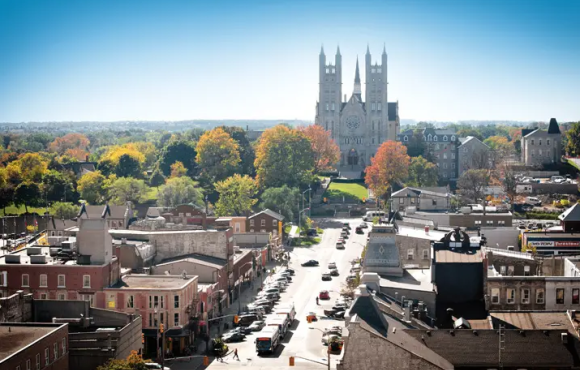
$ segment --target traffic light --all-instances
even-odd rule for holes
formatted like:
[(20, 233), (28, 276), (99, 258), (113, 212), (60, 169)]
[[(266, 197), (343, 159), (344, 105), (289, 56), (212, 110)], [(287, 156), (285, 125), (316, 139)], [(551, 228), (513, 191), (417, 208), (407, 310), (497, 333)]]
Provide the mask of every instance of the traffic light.
[(160, 333), (163, 333), (164, 331), (164, 325), (162, 322), (160, 325)]
[(238, 315), (234, 315), (234, 323), (237, 324), (239, 323), (239, 317)]
[(145, 342), (145, 338), (143, 332), (142, 334), (142, 344), (146, 343)]

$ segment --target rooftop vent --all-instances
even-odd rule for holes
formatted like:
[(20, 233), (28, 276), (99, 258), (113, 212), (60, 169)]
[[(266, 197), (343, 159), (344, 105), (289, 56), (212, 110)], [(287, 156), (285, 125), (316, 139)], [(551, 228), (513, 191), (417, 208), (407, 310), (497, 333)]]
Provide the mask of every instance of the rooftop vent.
[(58, 254), (60, 250), (60, 248), (50, 248), (50, 251), (49, 252), (51, 257), (56, 257)]
[(82, 265), (90, 265), (91, 263), (91, 255), (79, 255), (77, 258), (77, 264)]
[(20, 264), (21, 262), (21, 256), (19, 255), (6, 255), (5, 258), (5, 262), (8, 264)]
[(27, 249), (26, 247), (27, 253), (27, 255), (30, 256), (37, 255), (41, 255), (42, 253), (42, 248), (38, 247), (28, 247)]
[(34, 255), (30, 256), (30, 263), (33, 264), (45, 264), (47, 263), (47, 259), (45, 255)]

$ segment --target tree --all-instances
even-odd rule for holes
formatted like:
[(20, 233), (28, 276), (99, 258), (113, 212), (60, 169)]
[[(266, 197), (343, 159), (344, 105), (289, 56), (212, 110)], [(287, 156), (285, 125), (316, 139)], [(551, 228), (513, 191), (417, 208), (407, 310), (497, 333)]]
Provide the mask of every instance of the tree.
[(201, 190), (191, 178), (186, 177), (169, 178), (166, 183), (159, 189), (158, 202), (161, 206), (170, 207), (174, 207), (181, 204), (191, 203), (199, 206), (203, 205), (203, 194)]
[(402, 143), (389, 140), (382, 143), (374, 157), (371, 160), (371, 165), (366, 168), (365, 182), (373, 192), (377, 198), (384, 196), (392, 185), (403, 180), (408, 177), (410, 158), (407, 154), (407, 149)]
[(330, 169), (337, 164), (340, 158), (340, 151), (339, 147), (331, 136), (330, 131), (326, 131), (322, 126), (313, 124), (305, 127), (298, 128), (310, 140), (314, 157), (314, 170), (317, 174), (322, 171)]
[(200, 138), (196, 148), (197, 152), (196, 162), (199, 166), (202, 176), (210, 183), (220, 181), (233, 174), (237, 169), (240, 162), (239, 149), (237, 142), (226, 132), (222, 128), (218, 127), (210, 131), (206, 131)]
[(48, 166), (48, 162), (38, 153), (25, 153), (16, 160), (10, 163), (7, 167), (10, 177), (18, 173), (21, 181), (26, 181), (40, 183), (44, 174), (47, 170)]
[(571, 124), (570, 128), (566, 131), (566, 135), (567, 141), (565, 149), (566, 152), (569, 156), (576, 157), (580, 156), (580, 122), (576, 122)]
[(144, 180), (127, 177), (120, 177), (111, 182), (111, 183), (108, 187), (108, 196), (113, 203), (117, 205), (123, 205), (130, 201), (134, 203), (139, 203), (145, 200), (149, 191), (149, 187), (145, 184)]
[(159, 168), (156, 168), (152, 174), (149, 181), (149, 185), (152, 187), (158, 187), (164, 184), (166, 180)]
[(70, 133), (58, 138), (57, 138), (51, 143), (49, 147), (50, 151), (56, 152), (60, 155), (64, 155), (68, 150), (80, 150), (86, 153), (86, 151), (90, 143), (89, 139), (85, 135), (77, 133)]
[(147, 368), (143, 359), (136, 351), (131, 351), (131, 354), (125, 360), (119, 359), (111, 359), (103, 365), (99, 366), (96, 370), (146, 370)]
[(25, 205), (25, 212), (28, 213), (28, 206), (36, 207), (39, 206), (42, 198), (41, 190), (38, 184), (34, 182), (23, 182), (15, 188), (14, 198), (14, 202), (16, 206)]
[(513, 154), (514, 148), (513, 144), (508, 141), (507, 137), (501, 136), (492, 136), (488, 138), (483, 142), (490, 148), (489, 154), (490, 164), (492, 168), (496, 168), (499, 164), (501, 162)]
[(460, 194), (466, 200), (472, 201), (476, 203), (480, 201), (485, 201), (485, 188), (489, 185), (490, 179), (489, 171), (482, 169), (477, 170), (469, 170), (463, 173), (458, 180), (457, 184)]
[(436, 186), (438, 178), (438, 172), (437, 167), (435, 164), (428, 161), (421, 156), (417, 157), (412, 157), (410, 162), (409, 169), (409, 174), (406, 185), (411, 186), (418, 187), (431, 186)]
[(280, 187), (284, 185), (291, 187), (299, 187), (305, 184), (309, 184), (314, 170), (314, 155), (310, 141), (306, 137), (302, 132), (289, 128), (284, 125), (279, 125), (264, 131), (256, 148), (256, 156), (255, 165), (257, 173), (257, 181), (260, 187), (264, 189), (270, 187)]
[(239, 154), (241, 161), (239, 165), (241, 174), (246, 174), (250, 176), (255, 176), (255, 169), (254, 165), (255, 157), (255, 153), (254, 149), (246, 135), (246, 131), (239, 127), (233, 126), (219, 126), (227, 133), (237, 142), (238, 146)]
[(187, 174), (187, 170), (185, 167), (182, 162), (179, 161), (174, 163), (171, 166), (171, 178), (180, 177), (184, 176)]
[(76, 192), (73, 186), (74, 180), (65, 173), (54, 170), (49, 170), (44, 175), (42, 181), (42, 186), (43, 196), (45, 200), (53, 202), (63, 200), (76, 201), (78, 197)]
[(293, 220), (295, 216), (297, 216), (299, 209), (300, 192), (298, 188), (291, 188), (285, 185), (277, 188), (267, 188), (263, 193), (261, 197), (262, 202), (260, 204), (260, 209), (270, 209), (281, 214), (289, 221)]
[(13, 200), (14, 189), (13, 185), (9, 182), (8, 174), (5, 168), (0, 168), (0, 206), (4, 211), (5, 215), (5, 209)]
[(517, 189), (517, 183), (516, 174), (513, 168), (507, 164), (503, 164), (501, 172), (498, 177), (502, 180), (498, 182), (502, 183), (502, 187), (506, 195), (509, 197), (510, 205), (514, 205), (517, 194), (516, 187)]
[(106, 195), (106, 191), (104, 187), (105, 178), (100, 171), (95, 171), (86, 174), (81, 177), (78, 182), (77, 189), (80, 194), (82, 198), (90, 204), (97, 204), (102, 203)]
[(195, 176), (197, 172), (197, 165), (195, 161), (197, 154), (194, 144), (188, 141), (179, 141), (173, 140), (163, 149), (160, 156), (159, 167), (166, 177), (171, 174), (171, 170), (170, 166), (174, 163), (178, 161), (182, 162), (188, 172), (188, 176)]
[(461, 129), (456, 132), (457, 136), (461, 137), (465, 137), (472, 136), (480, 140), (481, 141), (485, 140), (484, 139), (483, 135), (477, 130), (471, 127), (468, 127)]
[(71, 219), (75, 217), (78, 213), (80, 207), (73, 204), (69, 202), (56, 202), (51, 206), (54, 216), (59, 219)]
[(216, 191), (219, 193), (219, 199), (216, 205), (216, 212), (218, 216), (224, 216), (228, 215), (235, 216), (239, 216), (243, 215), (247, 212), (250, 212), (258, 200), (254, 198), (257, 191), (257, 186), (255, 180), (246, 175), (243, 176), (236, 174), (222, 181), (215, 184)]
[(142, 173), (141, 172), (141, 168), (139, 160), (136, 157), (129, 154), (124, 154), (119, 157), (118, 162), (115, 166), (115, 174), (119, 177), (134, 177), (136, 178), (141, 177)]

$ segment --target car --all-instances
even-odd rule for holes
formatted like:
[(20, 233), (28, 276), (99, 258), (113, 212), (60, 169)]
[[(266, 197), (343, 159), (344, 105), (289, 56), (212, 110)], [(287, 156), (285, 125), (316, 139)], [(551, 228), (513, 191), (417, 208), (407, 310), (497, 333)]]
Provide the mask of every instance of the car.
[(335, 268), (336, 269), (331, 269), (330, 271), (330, 275), (333, 276), (339, 276), (339, 273), (337, 269)]
[(168, 367), (162, 366), (160, 364), (156, 363), (145, 363), (144, 365), (145, 369), (164, 370), (172, 370)]
[(328, 264), (328, 268), (331, 269), (336, 269), (337, 267), (335, 262), (331, 262)]
[(330, 341), (332, 341), (333, 338), (340, 339), (341, 337), (341, 335), (333, 334), (327, 334), (329, 335), (324, 335), (322, 338), (322, 342), (324, 345), (328, 345)]
[(301, 264), (301, 266), (305, 267), (309, 267), (318, 266), (319, 264), (319, 262), (315, 260), (310, 260)]
[[(245, 335), (249, 334), (253, 331), (248, 327), (237, 327), (233, 329), (228, 333), (239, 333)], [(260, 321), (259, 319), (258, 321)], [(254, 322), (256, 322), (255, 320)]]
[(324, 332), (326, 335), (333, 334), (342, 336), (342, 327), (338, 326), (331, 326), (333, 327), (326, 328), (325, 327)]
[(343, 239), (348, 239), (349, 236), (348, 233), (347, 233), (343, 231), (341, 234), (341, 237), (345, 238)]
[(341, 239), (340, 237), (337, 241), (338, 244), (338, 242), (343, 243), (345, 242), (345, 239), (341, 237)]
[(266, 325), (264, 321), (260, 320), (259, 320), (257, 321), (256, 321), (249, 326), (248, 329), (252, 331), (260, 331)]
[(314, 237), (318, 235), (317, 230), (312, 228), (313, 229), (309, 229), (306, 233), (307, 236), (310, 237)]
[(238, 332), (232, 332), (225, 334), (222, 339), (224, 340), (222, 341), (226, 343), (233, 342), (240, 342), (244, 340), (246, 336), (245, 335)]
[(350, 230), (347, 228), (343, 228), (341, 232), (342, 233), (340, 234), (345, 233), (348, 235), (350, 234)]
[(264, 298), (260, 298), (254, 301), (254, 305), (259, 306), (267, 306), (271, 307), (276, 303), (272, 300), (269, 300)]
[(288, 268), (283, 272), (286, 272), (292, 275), (295, 275), (295, 270), (290, 268)]
[(369, 227), (367, 223), (366, 222), (362, 222), (358, 227), (365, 229)]
[(344, 222), (346, 223), (343, 223), (343, 228), (351, 229), (351, 227), (349, 223), (348, 222)]
[(356, 234), (364, 234), (364, 233), (363, 229), (359, 226), (357, 226), (355, 230)]
[(316, 313), (312, 312), (309, 312), (306, 318), (308, 322), (309, 321), (318, 321)]
[(330, 273), (323, 273), (322, 276), (322, 280), (324, 281), (328, 281), (332, 280), (332, 277)]
[(319, 294), (319, 299), (324, 300), (329, 300), (330, 298), (329, 292), (326, 290), (321, 290)]
[(335, 304), (332, 308), (333, 310), (342, 311), (343, 311), (349, 308), (349, 304), (345, 302), (343, 303), (339, 303)]
[(336, 249), (340, 249), (341, 250), (345, 249), (345, 247), (344, 243), (337, 243), (336, 245)]
[(265, 304), (267, 305), (258, 305), (257, 308), (262, 309), (263, 309), (266, 314), (268, 314), (272, 312), (273, 308), (271, 305)]

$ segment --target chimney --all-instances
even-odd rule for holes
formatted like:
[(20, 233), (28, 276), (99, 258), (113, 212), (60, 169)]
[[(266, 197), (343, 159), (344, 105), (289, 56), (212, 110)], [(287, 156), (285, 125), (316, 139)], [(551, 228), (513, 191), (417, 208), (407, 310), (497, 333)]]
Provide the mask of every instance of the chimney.
[(425, 225), (424, 230), (425, 230), (425, 234), (427, 234), (428, 236), (429, 232), (429, 225)]
[(89, 155), (87, 154), (85, 158), (85, 162), (89, 162)]

